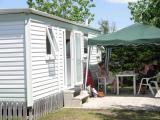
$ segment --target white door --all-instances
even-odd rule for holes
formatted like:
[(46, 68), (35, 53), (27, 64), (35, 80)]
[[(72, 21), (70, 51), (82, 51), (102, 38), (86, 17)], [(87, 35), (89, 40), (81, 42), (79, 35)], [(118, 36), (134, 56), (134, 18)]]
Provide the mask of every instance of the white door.
[(82, 33), (78, 31), (72, 31), (71, 34), (71, 77), (72, 85), (75, 86), (73, 85), (78, 85), (83, 83), (83, 69), (82, 62), (82, 58), (81, 54), (82, 55), (81, 45), (82, 41), (81, 43), (83, 36), (82, 38)]

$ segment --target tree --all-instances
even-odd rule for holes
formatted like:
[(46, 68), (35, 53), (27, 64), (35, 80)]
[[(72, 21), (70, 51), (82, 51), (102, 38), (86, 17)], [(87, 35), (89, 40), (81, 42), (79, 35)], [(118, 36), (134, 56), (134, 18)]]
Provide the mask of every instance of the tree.
[(95, 7), (95, 4), (91, 1), (93, 0), (28, 0), (27, 3), (29, 7), (29, 8), (33, 8), (51, 14), (61, 17), (62, 17), (69, 20), (75, 21), (81, 23), (86, 23), (86, 20), (88, 24), (92, 21), (94, 20), (94, 13), (93, 15), (90, 11), (91, 8)]
[(107, 20), (101, 20), (99, 23), (101, 32), (103, 33), (101, 34), (107, 34), (109, 31), (109, 24)]
[(160, 55), (159, 50), (160, 52), (160, 46), (135, 46), (137, 47), (133, 46), (128, 46), (124, 47), (117, 47), (112, 49), (112, 51), (110, 63), (110, 70), (116, 73), (117, 72), (128, 70), (135, 70), (137, 72), (142, 67), (142, 63), (147, 61), (149, 62), (153, 62), (155, 60), (159, 61), (159, 57)]
[(160, 28), (160, 0), (140, 0), (136, 2), (129, 2), (129, 4), (128, 8), (130, 9), (132, 17), (131, 19), (135, 21), (135, 22), (147, 24), (155, 26)]
[(116, 24), (117, 23), (113, 22), (112, 23), (110, 26), (108, 20), (101, 20), (101, 22), (100, 20), (98, 24), (100, 25), (99, 29), (101, 30), (102, 34), (106, 34), (110, 32), (110, 33), (115, 32), (117, 28), (116, 29)]
[(116, 31), (117, 29), (115, 21), (114, 23), (113, 21), (110, 27), (110, 30), (109, 30), (111, 33)]

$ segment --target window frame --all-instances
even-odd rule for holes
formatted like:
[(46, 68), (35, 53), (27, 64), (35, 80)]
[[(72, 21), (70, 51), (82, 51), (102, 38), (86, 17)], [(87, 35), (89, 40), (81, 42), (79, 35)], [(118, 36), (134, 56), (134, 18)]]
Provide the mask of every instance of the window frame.
[(56, 54), (57, 52), (58, 54), (59, 50), (56, 38), (55, 37), (54, 30), (53, 32), (53, 27), (51, 27), (47, 26), (46, 29), (46, 40), (47, 42), (47, 37), (50, 43), (51, 54), (47, 54), (47, 44), (46, 47), (46, 51), (47, 59), (55, 59), (56, 58)]

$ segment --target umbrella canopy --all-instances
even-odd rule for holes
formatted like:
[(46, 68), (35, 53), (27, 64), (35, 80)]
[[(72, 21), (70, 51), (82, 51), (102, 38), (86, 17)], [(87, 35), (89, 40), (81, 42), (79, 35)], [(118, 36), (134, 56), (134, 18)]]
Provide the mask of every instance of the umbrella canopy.
[(137, 45), (154, 44), (160, 44), (160, 29), (155, 27), (138, 23), (137, 23), (130, 26), (113, 33), (102, 35), (100, 35), (94, 38), (91, 38), (88, 40), (88, 44), (91, 45), (95, 45), (112, 46), (118, 46), (125, 45), (123, 46), (133, 45)]

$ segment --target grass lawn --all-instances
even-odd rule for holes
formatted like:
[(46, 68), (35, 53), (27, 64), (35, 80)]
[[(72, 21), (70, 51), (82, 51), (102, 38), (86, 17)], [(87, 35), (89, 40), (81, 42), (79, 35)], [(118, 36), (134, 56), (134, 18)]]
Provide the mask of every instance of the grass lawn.
[(103, 110), (99, 110), (81, 109), (68, 109), (64, 108), (62, 109), (57, 111), (53, 113), (51, 113), (47, 116), (40, 119), (38, 120), (160, 120), (160, 110), (159, 112), (149, 111), (141, 111), (123, 110), (117, 109)]

